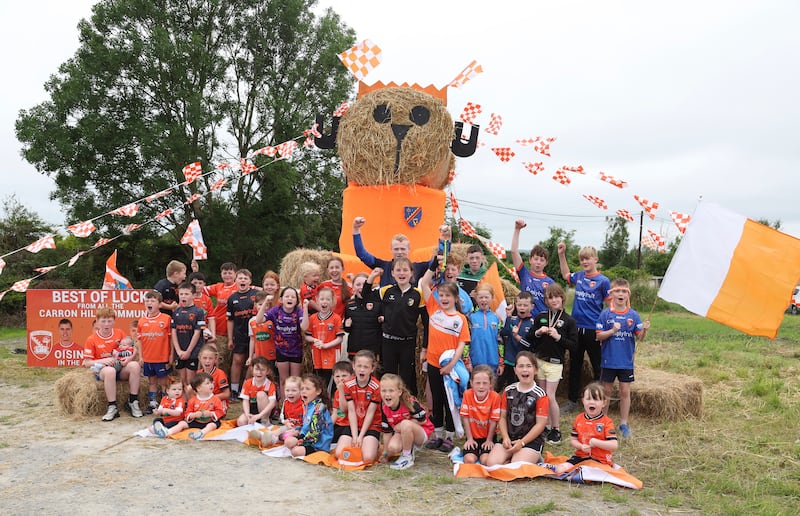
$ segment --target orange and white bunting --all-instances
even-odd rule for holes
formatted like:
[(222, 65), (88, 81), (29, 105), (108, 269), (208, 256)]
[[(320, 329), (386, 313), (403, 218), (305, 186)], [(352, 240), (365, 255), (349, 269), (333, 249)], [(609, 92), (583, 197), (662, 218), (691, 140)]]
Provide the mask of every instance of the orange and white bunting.
[(90, 221), (86, 221), (79, 223), (68, 226), (68, 230), (76, 237), (82, 238), (90, 235), (97, 229), (95, 225)]
[(77, 261), (85, 252), (83, 251), (78, 251), (68, 262), (68, 267), (72, 267)]
[(691, 219), (690, 215), (680, 213), (675, 211), (669, 211), (670, 216), (677, 227), (681, 234), (684, 234), (689, 223)]
[(211, 185), (210, 190), (211, 191), (217, 190), (223, 188), (227, 183), (227, 182), (224, 178), (220, 178)]
[(620, 209), (616, 211), (616, 214), (620, 217), (628, 221), (629, 222), (634, 222), (634, 218), (628, 210)]
[(511, 160), (515, 155), (514, 151), (509, 147), (496, 147), (491, 149), (500, 160), (500, 161), (505, 163)]
[(244, 175), (248, 175), (257, 170), (257, 168), (255, 165), (244, 159), (241, 159), (240, 165), (241, 169), (241, 174)]
[(269, 157), (274, 157), (277, 152), (277, 148), (270, 146), (266, 146), (251, 152), (250, 157), (257, 155), (265, 155)]
[(652, 250), (657, 250), (658, 247), (656, 242), (651, 235), (647, 234), (643, 234), (642, 236), (641, 243), (647, 247)]
[[(97, 248), (102, 246), (110, 242), (111, 240), (112, 239), (105, 238), (101, 238), (91, 247), (93, 248)], [(166, 211), (170, 211), (172, 210), (168, 210)]]
[(187, 244), (191, 246), (193, 250), (193, 260), (206, 260), (208, 257), (207, 252), (208, 250), (204, 242), (200, 226), (198, 220), (194, 219), (188, 226), (180, 241), (183, 244)]
[(183, 167), (182, 171), (184, 175), (185, 181), (187, 184), (193, 182), (201, 177), (202, 177), (202, 167), (200, 161), (191, 163)]
[(648, 215), (651, 220), (655, 220), (655, 213), (659, 207), (659, 203), (643, 198), (638, 195), (634, 195), (634, 199), (639, 203)]
[(6, 265), (6, 263), (1, 257), (0, 260), (0, 274), (2, 274), (2, 272)]
[(14, 283), (10, 288), (10, 290), (21, 293), (27, 290), (33, 278), (28, 278), (30, 279), (21, 280)]
[(160, 198), (164, 197), (168, 195), (172, 192), (172, 188), (165, 190), (149, 196), (145, 198), (146, 202), (150, 203)]
[(456, 216), (459, 208), (459, 205), (453, 193), (451, 191), (449, 194), (451, 209), (451, 211), (454, 217)]
[(139, 208), (138, 204), (134, 203), (129, 204), (121, 207), (114, 210), (109, 213), (115, 215), (120, 215), (130, 217), (134, 216), (138, 212)]
[(9, 291), (10, 290), (6, 290), (2, 292), (0, 292), (0, 300), (1, 302), (4, 297)]
[(174, 213), (174, 210), (170, 208), (163, 211), (155, 216), (155, 219), (158, 220), (162, 219)]
[(503, 123), (502, 118), (499, 114), (491, 113), (490, 117), (490, 121), (488, 125), (485, 129), (485, 132), (490, 133), (488, 134), (498, 135)]
[(140, 223), (139, 225), (134, 223), (129, 225), (124, 228), (123, 229), (123, 233), (128, 234), (129, 234), (141, 227)]
[(513, 266), (505, 266), (509, 274), (510, 274), (517, 284), (520, 284), (520, 280), (518, 274), (516, 270)]
[(48, 266), (44, 267), (40, 267), (32, 269), (36, 272), (42, 273), (43, 274), (51, 271), (57, 267), (58, 266)]
[(448, 85), (455, 88), (462, 86), (467, 82), (475, 77), (479, 74), (483, 72), (482, 66), (478, 64), (476, 60), (474, 60), (464, 68)]
[(534, 151), (543, 155), (550, 157), (550, 145), (557, 139), (554, 137), (537, 137), (534, 143)]
[(230, 168), (230, 164), (226, 162), (221, 162), (223, 163), (219, 163), (215, 168), (215, 170), (224, 170)]
[(536, 175), (541, 172), (544, 172), (544, 167), (543, 162), (536, 162), (532, 163), (528, 162), (523, 162), (522, 164), (529, 173)]
[(647, 232), (648, 235), (655, 243), (659, 252), (665, 252), (666, 244), (665, 237), (657, 233), (650, 229), (648, 229)]
[(601, 209), (605, 210), (609, 209), (606, 203), (603, 199), (596, 196), (592, 195), (583, 194), (582, 196), (591, 203)]
[(456, 173), (455, 169), (453, 169), (449, 171), (448, 176), (448, 184), (453, 182), (455, 178), (456, 174)]
[(473, 226), (467, 220), (462, 218), (459, 223), (460, 230), (464, 235), (475, 238), (478, 236)]
[(475, 118), (482, 113), (482, 108), (480, 104), (476, 104), (472, 102), (467, 102), (460, 116), (459, 115), (460, 120), (467, 124), (474, 125)]
[(484, 237), (480, 235), (476, 234), (474, 237), (481, 241), (484, 246), (489, 250), (492, 255), (501, 260), (506, 258), (506, 252), (504, 246), (498, 243), (491, 241)]
[(280, 157), (285, 158), (291, 157), (294, 151), (297, 147), (297, 142), (293, 140), (289, 140), (280, 144), (275, 147)]
[(598, 173), (601, 180), (621, 189), (627, 187), (628, 183), (622, 180), (617, 179), (601, 171)]
[(344, 115), (346, 113), (349, 108), (349, 104), (345, 101), (344, 101), (334, 110), (333, 115), (335, 117), (340, 117)]
[(581, 165), (573, 166), (563, 165), (560, 170), (576, 173), (585, 174), (584, 169)]
[(345, 66), (357, 80), (361, 81), (376, 67), (380, 64), (382, 55), (382, 49), (370, 40), (366, 39), (360, 43), (358, 43), (345, 52), (338, 54), (339, 58)]
[(570, 184), (571, 180), (563, 170), (560, 168), (556, 170), (556, 171), (552, 177), (553, 180), (565, 186)]
[(54, 237), (51, 235), (47, 235), (25, 247), (25, 251), (26, 250), (32, 253), (37, 253), (43, 249), (55, 249), (56, 245), (54, 241)]
[(201, 198), (201, 194), (197, 193), (195, 193), (188, 198), (187, 198), (184, 204), (188, 205), (193, 203)]

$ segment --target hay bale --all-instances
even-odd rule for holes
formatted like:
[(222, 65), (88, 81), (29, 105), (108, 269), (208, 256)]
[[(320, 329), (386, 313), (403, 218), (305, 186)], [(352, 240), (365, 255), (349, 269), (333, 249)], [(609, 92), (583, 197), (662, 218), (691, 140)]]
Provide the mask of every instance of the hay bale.
[[(107, 400), (103, 388), (102, 382), (96, 380), (93, 372), (87, 369), (76, 369), (70, 371), (56, 381), (54, 386), (56, 397), (56, 407), (62, 414), (81, 417), (90, 416), (99, 416), (105, 413), (107, 405)], [(117, 382), (117, 398), (119, 406), (122, 407), (128, 398), (128, 382)], [(141, 379), (139, 391), (139, 398), (140, 406), (144, 407), (148, 400), (148, 385), (146, 377)]]
[(280, 265), (280, 281), (282, 287), (289, 286), (299, 289), (303, 282), (300, 270), (303, 263), (308, 262), (313, 262), (319, 264), (322, 272), (322, 280), (327, 279), (327, 263), (333, 254), (329, 251), (324, 251), (300, 248), (292, 251), (285, 255)]
[[(640, 416), (653, 418), (658, 420), (673, 421), (693, 417), (698, 418), (702, 416), (703, 408), (703, 386), (701, 380), (690, 376), (662, 371), (645, 367), (635, 367), (635, 380), (631, 388), (631, 413)], [(614, 397), (618, 398), (618, 393), (615, 385), (615, 392)]]

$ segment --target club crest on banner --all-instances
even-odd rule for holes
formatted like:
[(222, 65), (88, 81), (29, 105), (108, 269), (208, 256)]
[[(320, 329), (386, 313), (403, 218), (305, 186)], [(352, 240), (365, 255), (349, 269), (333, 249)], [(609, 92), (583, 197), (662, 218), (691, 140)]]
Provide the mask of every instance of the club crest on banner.
[(422, 219), (423, 214), (422, 207), (416, 206), (404, 206), (404, 218), (408, 226), (414, 228), (419, 224)]
[(36, 330), (29, 333), (29, 349), (34, 356), (39, 359), (42, 360), (48, 357), (52, 351), (53, 343), (53, 336), (52, 332), (45, 330)]

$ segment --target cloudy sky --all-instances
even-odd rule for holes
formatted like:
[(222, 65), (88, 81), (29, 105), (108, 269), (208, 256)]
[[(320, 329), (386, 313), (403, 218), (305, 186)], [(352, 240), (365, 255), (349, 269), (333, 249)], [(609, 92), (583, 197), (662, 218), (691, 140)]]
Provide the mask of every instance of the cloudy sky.
[[(484, 107), (478, 121), (485, 128), (491, 112), (503, 116), (503, 126), (498, 136), (481, 133), (485, 145), (473, 157), (459, 160), (454, 188), (464, 218), (491, 228), (494, 240), (509, 245), (515, 218), (524, 218), (530, 223), (521, 240), (524, 248), (547, 236), (550, 225), (575, 230), (577, 244), (602, 245), (606, 216), (621, 208), (639, 213), (634, 193), (661, 203), (656, 221), (646, 220), (645, 226), (673, 238), (678, 234), (667, 210), (691, 213), (701, 197), (753, 218), (779, 219), (785, 232), (800, 237), (799, 169), (800, 103), (800, 34), (796, 29), (800, 4), (793, 1), (676, 1), (666, 2), (614, 1), (438, 2), (410, 0), (400, 3), (353, 0), (328, 0), (319, 5), (333, 8), (361, 39), (369, 38), (383, 48), (383, 63), (367, 77), (366, 82), (396, 80), (443, 86), (474, 58), (485, 72), (458, 90), (450, 89), (448, 105), (455, 118), (469, 100)], [(59, 208), (47, 198), (54, 185), (21, 159), (12, 127), (18, 111), (45, 100), (43, 82), (77, 49), (77, 21), (90, 14), (90, 0), (40, 0), (1, 4), (0, 15), (7, 25), (0, 36), (3, 47), (2, 66), (7, 72), (0, 99), (0, 154), (5, 162), (3, 193), (12, 193), (51, 223), (65, 223)], [(549, 159), (515, 144), (513, 140), (538, 136), (556, 137)], [(583, 165), (586, 176), (572, 175), (572, 185), (562, 186), (550, 178), (561, 165)], [(596, 179), (600, 170), (630, 183), (622, 191)], [(489, 148), (511, 146), (517, 156), (502, 164)], [(545, 172), (534, 176), (524, 170), (522, 161), (544, 161)], [(603, 197), (610, 209), (603, 212), (581, 197), (583, 193)]]

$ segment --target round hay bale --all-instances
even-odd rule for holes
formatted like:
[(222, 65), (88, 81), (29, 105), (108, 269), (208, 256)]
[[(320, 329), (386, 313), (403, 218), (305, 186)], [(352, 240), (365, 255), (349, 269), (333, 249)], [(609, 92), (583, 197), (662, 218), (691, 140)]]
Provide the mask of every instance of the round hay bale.
[[(337, 145), (343, 168), (349, 181), (361, 185), (402, 184), (423, 184), (432, 188), (443, 188), (447, 183), (449, 171), (454, 168), (454, 157), (450, 150), (454, 129), (452, 118), (442, 102), (430, 95), (410, 88), (392, 87), (379, 89), (364, 95), (342, 116), (337, 135)], [(396, 136), (401, 130), (407, 130), (403, 137)]]
[[(79, 417), (98, 416), (105, 414), (107, 404), (107, 400), (103, 389), (103, 385), (100, 381), (96, 380), (93, 372), (87, 369), (76, 369), (70, 371), (56, 381), (54, 385), (56, 397), (56, 407), (62, 414)], [(128, 398), (128, 383), (120, 380), (117, 384), (117, 398), (118, 404), (121, 410)], [(143, 409), (148, 400), (148, 384), (146, 378), (141, 378), (138, 396), (140, 405)]]
[[(660, 420), (673, 421), (693, 417), (697, 418), (702, 416), (703, 410), (703, 386), (701, 380), (690, 376), (662, 371), (645, 367), (635, 367), (635, 380), (631, 387), (631, 413)], [(616, 390), (615, 397), (619, 398)]]
[(299, 248), (288, 253), (281, 262), (280, 267), (280, 279), (281, 287), (290, 286), (299, 289), (303, 281), (301, 271), (302, 264), (306, 262), (313, 262), (319, 264), (322, 272), (322, 280), (327, 279), (327, 263), (333, 254), (329, 251), (324, 251)]

